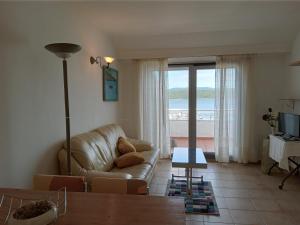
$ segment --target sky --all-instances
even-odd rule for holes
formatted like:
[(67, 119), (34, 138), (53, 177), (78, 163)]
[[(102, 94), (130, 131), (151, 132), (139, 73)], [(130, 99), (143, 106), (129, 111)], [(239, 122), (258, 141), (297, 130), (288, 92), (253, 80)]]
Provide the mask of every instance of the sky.
[[(179, 88), (188, 87), (188, 70), (174, 70), (168, 72), (168, 79), (169, 89), (174, 88)], [(197, 70), (197, 87), (209, 87), (214, 88), (215, 86), (215, 70), (213, 69), (200, 69), (202, 70)]]

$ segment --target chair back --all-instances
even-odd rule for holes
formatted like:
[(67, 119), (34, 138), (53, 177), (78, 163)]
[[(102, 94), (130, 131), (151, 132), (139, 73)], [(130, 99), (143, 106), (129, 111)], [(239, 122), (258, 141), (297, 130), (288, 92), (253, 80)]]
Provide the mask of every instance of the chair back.
[(148, 189), (147, 184), (144, 180), (132, 179), (107, 178), (105, 177), (94, 177), (91, 183), (91, 192), (100, 193), (112, 193), (127, 194), (144, 195), (148, 194)]
[(51, 175), (35, 175), (33, 178), (33, 187), (35, 190), (50, 191), (56, 191), (64, 187), (66, 187), (67, 192), (85, 192), (86, 190), (86, 185), (85, 178), (81, 176), (71, 176)]

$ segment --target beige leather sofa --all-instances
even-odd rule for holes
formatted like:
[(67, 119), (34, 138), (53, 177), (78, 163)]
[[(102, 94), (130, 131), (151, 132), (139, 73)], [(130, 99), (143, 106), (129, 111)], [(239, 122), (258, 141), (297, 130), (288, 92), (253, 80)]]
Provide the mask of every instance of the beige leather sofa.
[[(88, 183), (90, 184), (95, 177), (127, 179), (138, 179), (146, 181), (149, 186), (159, 155), (158, 149), (153, 148), (150, 143), (144, 141), (128, 138), (129, 141), (135, 146), (136, 150), (142, 154), (146, 161), (142, 164), (120, 169), (114, 166), (114, 161), (119, 155), (116, 146), (119, 137), (127, 137), (121, 127), (117, 125), (112, 124), (104, 126), (92, 131), (75, 136), (71, 140), (71, 147), (72, 155), (71, 159), (72, 175), (85, 176)], [(58, 155), (60, 166), (61, 174), (67, 174), (67, 153), (64, 148), (59, 151)]]

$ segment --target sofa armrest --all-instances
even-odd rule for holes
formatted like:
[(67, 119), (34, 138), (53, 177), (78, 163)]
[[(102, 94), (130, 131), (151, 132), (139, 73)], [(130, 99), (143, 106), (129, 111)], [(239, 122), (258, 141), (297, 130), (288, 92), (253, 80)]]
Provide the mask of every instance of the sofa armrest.
[(145, 180), (135, 179), (129, 179), (127, 182), (127, 194), (134, 194), (145, 195), (149, 194), (149, 189), (146, 181)]
[(86, 170), (86, 172), (85, 176), (88, 183), (91, 184), (94, 178), (109, 178), (114, 179), (127, 180), (132, 178), (132, 175), (127, 173), (117, 172), (105, 172), (93, 170)]
[(146, 181), (142, 180), (134, 179), (122, 179), (116, 178), (98, 177), (94, 177), (92, 181), (91, 186), (91, 190), (92, 192), (101, 193), (111, 193), (130, 194), (134, 194), (143, 195), (148, 194), (148, 190)]
[(131, 138), (127, 138), (128, 141), (135, 147), (137, 152), (148, 151), (149, 151), (153, 150), (153, 146), (150, 142), (136, 139)]

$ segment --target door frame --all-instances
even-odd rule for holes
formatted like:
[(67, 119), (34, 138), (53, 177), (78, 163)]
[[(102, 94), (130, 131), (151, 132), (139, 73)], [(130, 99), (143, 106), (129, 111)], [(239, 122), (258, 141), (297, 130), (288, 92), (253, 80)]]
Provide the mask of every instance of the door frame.
[[(189, 109), (188, 128), (188, 139), (189, 147), (192, 148), (196, 148), (197, 144), (197, 70), (200, 69), (206, 69), (213, 68), (217, 67), (215, 62), (211, 62), (209, 63), (184, 63), (168, 64), (168, 67), (184, 67), (189, 68), (189, 88), (188, 86), (189, 94), (189, 106), (188, 111)], [(209, 159), (215, 159), (215, 153), (213, 152), (204, 152), (205, 156)]]

